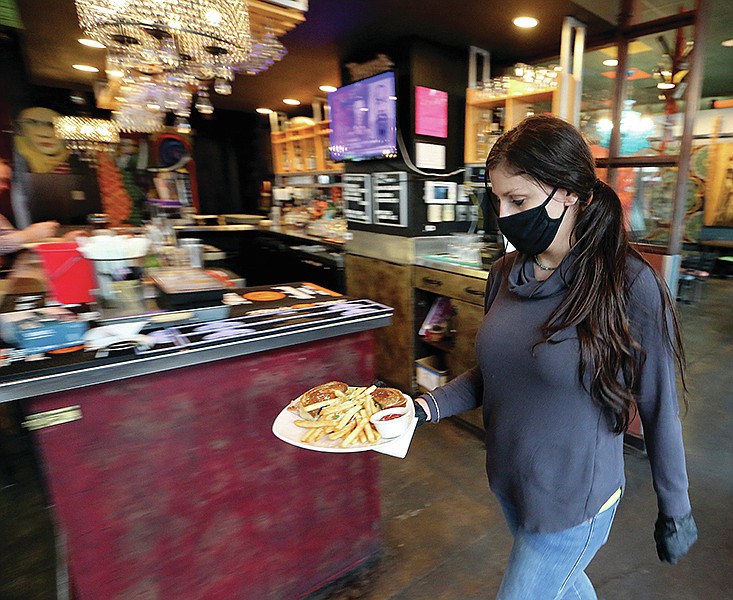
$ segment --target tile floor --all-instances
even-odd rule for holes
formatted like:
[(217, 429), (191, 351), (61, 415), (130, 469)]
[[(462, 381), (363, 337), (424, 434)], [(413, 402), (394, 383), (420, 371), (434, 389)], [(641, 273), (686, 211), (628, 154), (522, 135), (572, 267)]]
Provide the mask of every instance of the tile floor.
[[(688, 356), (689, 413), (683, 419), (694, 513), (701, 537), (689, 556), (675, 566), (660, 563), (656, 556), (652, 533), (657, 508), (646, 458), (632, 449), (626, 453), (627, 487), (608, 543), (587, 570), (602, 600), (733, 600), (733, 360), (733, 280), (712, 280), (706, 285), (700, 303), (680, 306)], [(384, 554), (379, 563), (356, 580), (320, 596), (329, 600), (487, 600), (495, 597), (511, 544), (498, 504), (488, 490), (483, 468), (484, 456), (481, 442), (456, 424), (446, 421), (418, 429), (407, 459), (381, 457)], [(56, 596), (54, 553), (50, 511), (45, 509), (41, 489), (26, 458), (20, 457), (16, 474), (17, 484), (0, 490), (0, 600), (53, 600)]]

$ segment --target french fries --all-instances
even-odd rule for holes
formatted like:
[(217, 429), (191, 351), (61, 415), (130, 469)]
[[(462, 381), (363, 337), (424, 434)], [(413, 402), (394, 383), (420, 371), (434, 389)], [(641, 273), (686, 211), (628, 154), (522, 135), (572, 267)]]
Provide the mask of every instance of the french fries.
[(381, 437), (370, 421), (370, 417), (381, 409), (371, 395), (377, 386), (368, 387), (349, 387), (345, 392), (337, 391), (334, 398), (309, 405), (304, 409), (311, 414), (319, 411), (315, 420), (298, 419), (294, 421), (295, 425), (306, 430), (301, 440), (308, 443), (315, 443), (325, 438), (332, 441), (341, 440), (340, 447), (348, 447), (355, 443), (368, 444), (375, 444)]

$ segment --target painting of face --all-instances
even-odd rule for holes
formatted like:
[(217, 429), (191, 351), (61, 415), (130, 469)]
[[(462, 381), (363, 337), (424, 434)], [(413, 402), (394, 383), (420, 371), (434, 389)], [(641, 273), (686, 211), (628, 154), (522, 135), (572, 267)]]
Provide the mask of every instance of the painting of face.
[(67, 160), (69, 153), (63, 140), (57, 138), (54, 131), (53, 120), (61, 115), (52, 110), (44, 107), (33, 107), (22, 110), (17, 118), (18, 132), (16, 136), (16, 145), (20, 154), (25, 158), (28, 163), (30, 171), (39, 173), (56, 171), (58, 166)]
[(49, 156), (57, 154), (64, 146), (63, 141), (58, 139), (55, 134), (53, 124), (53, 119), (61, 115), (50, 109), (39, 107), (32, 107), (21, 112), (19, 122), (21, 131), (21, 135), (27, 139), (31, 147), (36, 151)]

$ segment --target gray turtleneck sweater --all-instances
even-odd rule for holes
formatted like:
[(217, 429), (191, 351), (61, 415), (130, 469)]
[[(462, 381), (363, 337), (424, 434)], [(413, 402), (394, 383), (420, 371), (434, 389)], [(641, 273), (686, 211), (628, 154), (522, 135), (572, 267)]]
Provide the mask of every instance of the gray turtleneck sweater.
[[(550, 532), (570, 528), (594, 516), (614, 492), (624, 485), (623, 436), (612, 432), (608, 414), (593, 401), (578, 377), (579, 347), (575, 327), (560, 331), (550, 342), (534, 346), (541, 337), (540, 328), (564, 297), (573, 271), (574, 256), (571, 252), (548, 280), (536, 281), (531, 258), (513, 252), (495, 263), (487, 283), (487, 312), (476, 337), (477, 366), (433, 392), (442, 418), (483, 405), (487, 454), (486, 467), (491, 488), (498, 496), (517, 507), (522, 527), (530, 531)], [(632, 334), (646, 352), (636, 394), (660, 512), (670, 516), (680, 516), (691, 511), (678, 405), (673, 354), (664, 336), (669, 317), (663, 315), (659, 288), (649, 266), (630, 257), (626, 272), (630, 283), (629, 312)]]

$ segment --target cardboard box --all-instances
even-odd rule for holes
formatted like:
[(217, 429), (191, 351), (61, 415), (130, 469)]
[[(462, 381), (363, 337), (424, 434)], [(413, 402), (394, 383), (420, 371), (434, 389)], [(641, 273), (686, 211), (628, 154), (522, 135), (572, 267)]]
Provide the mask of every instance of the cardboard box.
[(442, 370), (438, 368), (438, 359), (435, 355), (415, 360), (416, 366), (416, 380), (419, 386), (430, 391), (445, 384), (449, 381), (449, 374), (448, 370)]
[(46, 307), (33, 310), (11, 312), (0, 315), (0, 333), (4, 341), (17, 347), (36, 353), (41, 353), (62, 348), (80, 345), (84, 344), (83, 337), (89, 326), (88, 322), (79, 319), (72, 313), (63, 308), (53, 307)]

